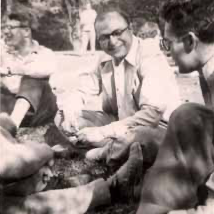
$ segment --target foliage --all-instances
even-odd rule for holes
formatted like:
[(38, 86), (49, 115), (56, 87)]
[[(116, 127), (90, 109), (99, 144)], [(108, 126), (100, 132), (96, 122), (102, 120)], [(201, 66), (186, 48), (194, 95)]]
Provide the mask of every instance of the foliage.
[[(42, 44), (55, 50), (68, 50), (73, 48), (73, 44), (74, 40), (79, 37), (78, 20), (78, 11), (79, 7), (89, 1), (98, 12), (102, 10), (105, 6), (111, 4), (121, 8), (129, 14), (136, 32), (143, 19), (154, 21), (158, 21), (158, 12), (159, 8), (160, 0), (93, 0), (28, 0), (2, 0), (2, 10), (5, 10), (5, 2), (12, 4), (12, 11), (16, 10), (20, 11), (28, 11), (31, 13), (34, 20), (34, 38), (38, 40)], [(69, 1), (70, 7), (65, 4)]]

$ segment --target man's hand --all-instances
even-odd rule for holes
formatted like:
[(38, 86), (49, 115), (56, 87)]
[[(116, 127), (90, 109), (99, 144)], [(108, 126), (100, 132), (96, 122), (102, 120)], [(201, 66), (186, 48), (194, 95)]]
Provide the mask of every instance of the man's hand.
[(79, 141), (83, 143), (89, 144), (91, 146), (96, 146), (102, 143), (103, 140), (105, 140), (105, 137), (102, 132), (102, 128), (100, 127), (86, 127), (88, 128), (83, 128), (83, 129), (76, 133), (78, 140)]
[(64, 120), (61, 125), (65, 131), (70, 132), (68, 133), (73, 133), (75, 129), (77, 132), (79, 129), (79, 120), (81, 116), (81, 114), (82, 112), (78, 110), (73, 109), (70, 111), (63, 111), (64, 116)]

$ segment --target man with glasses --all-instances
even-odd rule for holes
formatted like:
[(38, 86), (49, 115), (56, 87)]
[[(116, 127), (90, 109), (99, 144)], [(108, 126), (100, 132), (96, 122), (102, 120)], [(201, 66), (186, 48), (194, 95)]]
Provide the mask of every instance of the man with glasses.
[[(142, 146), (145, 163), (152, 164), (159, 146), (165, 134), (168, 119), (171, 113), (180, 103), (177, 85), (173, 73), (159, 47), (159, 43), (154, 42), (149, 44), (138, 38), (133, 35), (129, 27), (130, 22), (126, 14), (118, 10), (106, 8), (106, 10), (98, 15), (95, 22), (95, 27), (97, 38), (103, 51), (107, 54), (102, 59), (95, 72), (88, 74), (91, 79), (84, 81), (77, 91), (70, 95), (71, 100), (76, 100), (72, 104), (66, 103), (62, 108), (64, 115), (63, 128), (69, 132), (74, 128), (78, 131), (69, 139), (77, 146), (81, 146), (94, 149), (89, 150), (86, 154), (86, 158), (90, 160), (106, 160), (107, 164), (112, 166), (116, 166), (122, 163), (126, 160), (130, 145), (134, 142), (140, 142)], [(100, 95), (102, 102), (102, 111), (88, 111), (84, 110), (88, 94)]]
[(57, 109), (55, 97), (51, 90), (48, 82), (49, 76), (56, 70), (55, 57), (52, 51), (44, 46), (40, 46), (37, 41), (32, 39), (31, 24), (31, 20), (29, 14), (12, 13), (2, 25), (2, 32), (4, 41), (6, 45), (6, 49), (2, 47), (0, 72), (1, 76), (0, 94), (1, 98), (0, 111), (9, 113), (12, 119), (18, 128), (21, 126), (36, 126), (43, 125), (53, 120)]
[(213, 0), (201, 0), (197, 1), (191, 0), (169, 0), (164, 3), (162, 10), (162, 16), (165, 22), (164, 27), (164, 38), (163, 43), (166, 50), (169, 51), (182, 72), (187, 73), (197, 70), (199, 74), (201, 88), (205, 103), (205, 106), (200, 104), (190, 103), (181, 106), (171, 115), (167, 132), (154, 164), (150, 169), (144, 180), (144, 185), (141, 194), (141, 201), (138, 209), (137, 214), (161, 214), (165, 213), (174, 214), (211, 214), (214, 210), (214, 148), (213, 142), (214, 130), (214, 114), (213, 110), (214, 104), (214, 16), (213, 10), (214, 6)]

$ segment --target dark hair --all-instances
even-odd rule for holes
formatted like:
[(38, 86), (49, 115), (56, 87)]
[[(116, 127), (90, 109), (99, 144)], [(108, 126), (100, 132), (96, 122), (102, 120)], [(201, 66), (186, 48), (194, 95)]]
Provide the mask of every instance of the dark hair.
[(150, 21), (146, 21), (148, 22), (144, 22), (141, 27), (147, 26), (151, 29), (153, 30), (154, 29), (158, 31), (159, 29), (159, 27), (157, 23)]
[(32, 23), (32, 19), (30, 14), (26, 13), (12, 13), (8, 15), (8, 18), (11, 20), (16, 20), (22, 23), (20, 24), (27, 27), (31, 27)]
[(130, 25), (130, 19), (128, 14), (120, 8), (116, 7), (115, 7), (111, 5), (112, 6), (108, 6), (104, 7), (104, 9), (99, 13), (98, 14), (95, 20), (95, 24), (96, 26), (96, 22), (101, 21), (104, 19), (106, 14), (113, 13), (115, 12), (122, 16), (127, 23), (127, 25)]
[(182, 36), (187, 33), (191, 31), (195, 33), (202, 42), (207, 43), (214, 43), (214, 0), (167, 0), (163, 5), (161, 9), (161, 16), (166, 22), (171, 23), (172, 29), (176, 36)]

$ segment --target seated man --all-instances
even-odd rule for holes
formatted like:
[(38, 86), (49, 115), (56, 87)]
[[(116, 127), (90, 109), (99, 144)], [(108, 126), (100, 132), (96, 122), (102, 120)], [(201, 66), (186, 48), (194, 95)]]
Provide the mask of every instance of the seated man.
[[(108, 204), (118, 196), (118, 194), (124, 194), (124, 191), (133, 185), (135, 175), (142, 166), (142, 153), (139, 143), (135, 143), (131, 146), (128, 160), (117, 172), (106, 180), (100, 179), (94, 181), (86, 185), (74, 188), (51, 190), (50, 189), (56, 187), (53, 185), (49, 185), (53, 176), (53, 171), (49, 162), (53, 159), (53, 151), (45, 144), (18, 142), (13, 137), (16, 131), (16, 127), (12, 120), (5, 114), (0, 114), (0, 155), (1, 159), (0, 164), (0, 209), (4, 214), (27, 213), (41, 214), (45, 213), (60, 214), (58, 213), (68, 214), (72, 213), (77, 214), (85, 213), (87, 210), (99, 205)], [(76, 183), (69, 179), (70, 185), (74, 187)], [(43, 190), (49, 190), (47, 191), (39, 192)]]
[(48, 82), (50, 76), (56, 68), (54, 55), (52, 51), (40, 45), (36, 41), (32, 40), (31, 21), (27, 14), (14, 13), (9, 15), (8, 19), (3, 23), (2, 30), (3, 36), (6, 46), (2, 51), (0, 72), (1, 76), (0, 85), (0, 96), (1, 98), (0, 111), (9, 113), (17, 128), (21, 125), (28, 126), (36, 126), (45, 124), (53, 119), (57, 110), (56, 101)]
[[(164, 137), (168, 119), (171, 113), (180, 103), (178, 88), (174, 75), (159, 47), (159, 43), (155, 41), (147, 42), (134, 36), (129, 28), (129, 18), (121, 11), (115, 11), (115, 8), (106, 8), (106, 10), (98, 15), (95, 22), (96, 35), (101, 47), (107, 55), (102, 58), (97, 69), (88, 75), (92, 79), (83, 81), (81, 87), (70, 95), (70, 101), (59, 106), (64, 114), (64, 121), (61, 125), (69, 132), (74, 128), (79, 131), (75, 133), (77, 141), (89, 148), (98, 147), (86, 153), (86, 157), (91, 160), (106, 159), (109, 165), (114, 164), (122, 160), (127, 153), (129, 145), (133, 142), (140, 142), (144, 148), (144, 152), (149, 151), (154, 154), (145, 155), (153, 160), (156, 154), (158, 146)], [(89, 94), (99, 95), (102, 99), (102, 111), (84, 111), (85, 105)], [(76, 142), (73, 136), (70, 140)]]
[(212, 214), (214, 211), (214, 133), (214, 114), (213, 110), (214, 104), (214, 26), (214, 14), (213, 12), (214, 4), (213, 0), (199, 1), (173, 0), (169, 0), (164, 3), (162, 10), (162, 15), (165, 22), (163, 43), (166, 50), (170, 52), (182, 72), (189, 73), (197, 70), (199, 74), (202, 92), (206, 106), (200, 104), (192, 103), (184, 104), (174, 111), (170, 119), (167, 132), (154, 164), (150, 169), (144, 180), (144, 185), (142, 189), (140, 205), (136, 214), (164, 214), (168, 213), (173, 214)]

